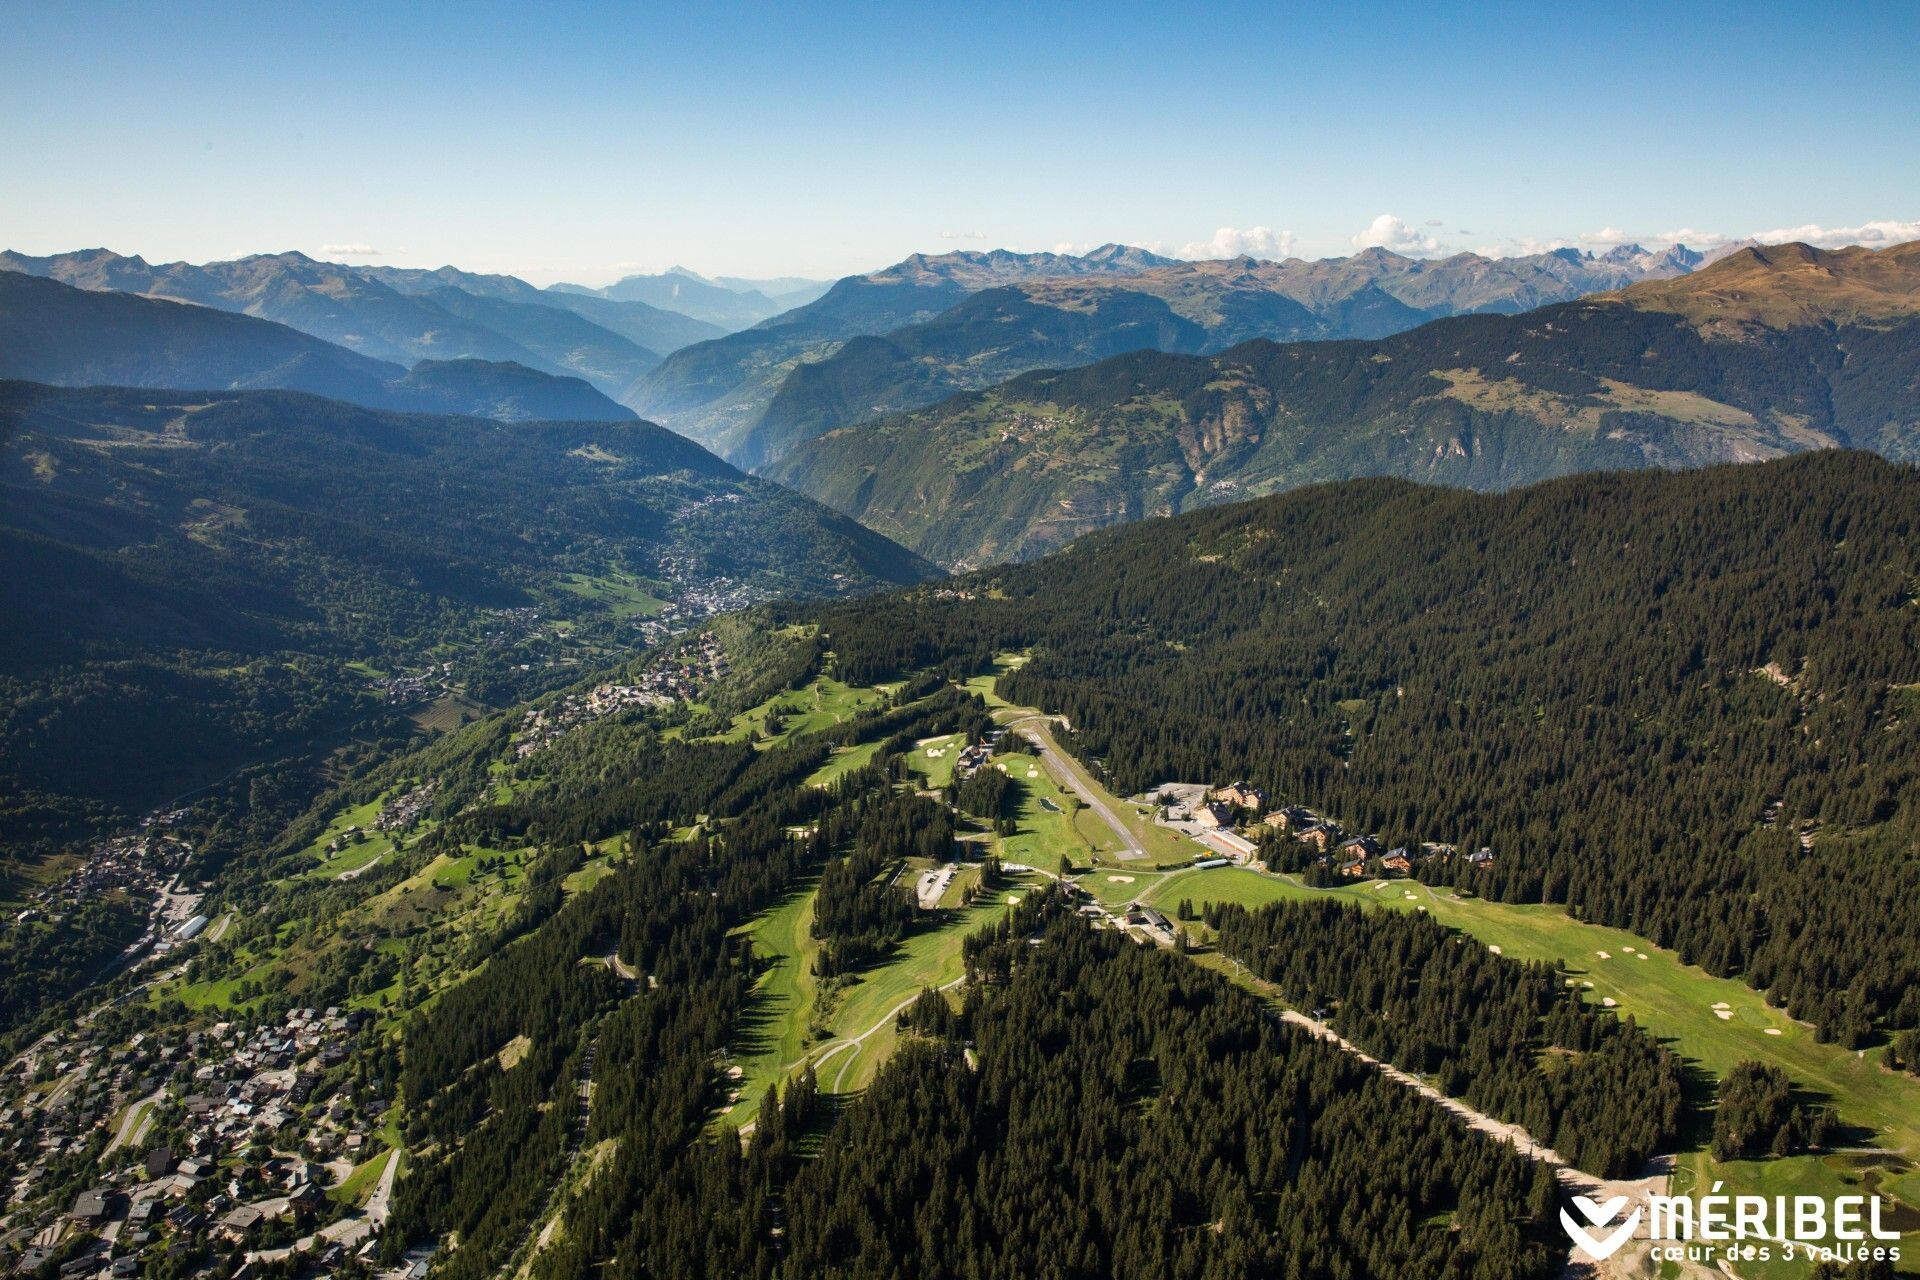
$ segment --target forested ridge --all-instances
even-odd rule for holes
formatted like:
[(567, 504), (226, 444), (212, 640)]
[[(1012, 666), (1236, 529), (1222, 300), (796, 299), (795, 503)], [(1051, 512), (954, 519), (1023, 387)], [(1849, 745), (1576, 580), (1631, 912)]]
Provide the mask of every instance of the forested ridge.
[(354, 659), (385, 672), (453, 661), (448, 677), (481, 703), (512, 703), (577, 676), (562, 664), (637, 647), (636, 620), (577, 590), (579, 580), (621, 582), (663, 597), (813, 595), (916, 581), (932, 570), (901, 549), (804, 499), (741, 474), (686, 440), (646, 423), (519, 423), (385, 413), (298, 394), (64, 390), (16, 383), (0, 386), (0, 601), (11, 622), (0, 637), (0, 839), (43, 852), (105, 819), (203, 785), (235, 765), (292, 750), (369, 712), (370, 680), (342, 669)]
[(1171, 953), (1092, 931), (1038, 894), (973, 952), (974, 972), (988, 979), (968, 987), (960, 1025), (971, 1044), (971, 1061), (954, 1038), (933, 1035), (909, 1043), (837, 1122), (786, 1192), (787, 1275), (1058, 1278), (1300, 1276), (1532, 1277), (1556, 1272), (1565, 1241), (1551, 1225), (1557, 1193), (1550, 1171), (1489, 1140), (1329, 1045), (1278, 1024), (1255, 998)]
[[(585, 1259), (651, 1257), (641, 1274), (752, 1274), (772, 1241), (752, 1202), (718, 1189), (711, 1180), (740, 1177), (737, 1146), (698, 1140), (721, 1095), (715, 1057), (732, 1035), (758, 971), (750, 942), (735, 929), (813, 877), (838, 876), (846, 890), (828, 916), (835, 949), (847, 967), (870, 962), (901, 937), (909, 922), (880, 885), (856, 878), (934, 840), (950, 853), (951, 824), (930, 822), (933, 801), (893, 791), (901, 753), (916, 737), (987, 723), (979, 699), (921, 681), (901, 689), (896, 704), (863, 713), (821, 733), (759, 750), (748, 743), (659, 741), (644, 725), (625, 726), (634, 769), (579, 755), (563, 769), (566, 783), (533, 788), (525, 798), (467, 808), (431, 837), (432, 842), (558, 840), (562, 849), (631, 829), (632, 852), (612, 875), (572, 898), (528, 894), (511, 929), (475, 956), (478, 970), (440, 995), (407, 1029), (402, 1090), (409, 1107), (408, 1144), (420, 1157), (398, 1192), (392, 1249), (411, 1237), (458, 1234), (447, 1275), (488, 1276), (515, 1251), (574, 1153), (612, 1138), (609, 1167), (571, 1208), (565, 1242), (539, 1255), (537, 1275), (570, 1275)], [(824, 789), (804, 783), (834, 742), (880, 741), (880, 758)], [(734, 1213), (725, 1239), (689, 1246), (680, 1234), (705, 1217)], [(509, 1068), (498, 1055), (521, 1036), (530, 1048)], [(590, 1081), (592, 1108), (573, 1104)], [(610, 956), (636, 976), (621, 979)]]
[[(661, 740), (645, 721), (605, 726), (593, 747), (549, 760), (550, 777), (496, 803), (458, 804), (413, 857), (474, 842), (493, 849), (549, 840), (510, 931), (475, 947), (471, 972), (421, 1005), (405, 1024), (400, 1085), (411, 1165), (398, 1185), (385, 1250), (438, 1240), (437, 1275), (468, 1278), (524, 1265), (535, 1280), (733, 1275), (1099, 1276), (1378, 1275), (1545, 1277), (1560, 1258), (1552, 1176), (1326, 1045), (1284, 1027), (1254, 998), (1184, 959), (1089, 930), (1056, 889), (1035, 890), (964, 948), (970, 983), (960, 1010), (931, 992), (913, 1006), (898, 1054), (861, 1098), (829, 1103), (804, 1071), (762, 1102), (750, 1142), (713, 1123), (728, 1083), (718, 1067), (742, 1024), (762, 962), (742, 925), (804, 886), (815, 886), (815, 926), (832, 974), (877, 960), (923, 918), (890, 880), (901, 858), (951, 856), (954, 819), (937, 799), (904, 787), (903, 754), (919, 739), (959, 731), (975, 739), (992, 724), (978, 698), (921, 676), (879, 706), (785, 743)], [(572, 865), (560, 852), (626, 829), (631, 849), (601, 881), (568, 897), (546, 889)], [(874, 761), (825, 787), (806, 784), (825, 746), (878, 742)], [(758, 695), (809, 675), (770, 661)], [(561, 1225), (532, 1247), (533, 1230), (558, 1210)], [(1074, 1151), (1070, 1184), (1061, 1182), (1060, 1151)]]
[(1210, 907), (1204, 919), (1218, 931), (1218, 947), (1275, 987), (1288, 1005), (1305, 1009), (1330, 1008), (1329, 1022), (1341, 1035), (1409, 1072), (1433, 1077), (1442, 1091), (1519, 1125), (1581, 1169), (1606, 1177), (1634, 1177), (1654, 1154), (1670, 1148), (1683, 1116), (1683, 1074), (1680, 1060), (1635, 1023), (1583, 1002), (1556, 966), (1505, 959), (1423, 915), (1380, 912), (1331, 901), (1277, 904), (1252, 912), (1237, 906)]
[(1920, 893), (1919, 606), (1920, 472), (1865, 455), (1834, 451), (1762, 465), (1578, 477), (1493, 496), (1379, 480), (1346, 482), (1087, 537), (1063, 555), (860, 604), (793, 611), (822, 623), (844, 678), (866, 682), (925, 667), (977, 673), (1002, 651), (1032, 649), (1032, 660), (1001, 679), (1004, 696), (1066, 716), (1069, 746), (1125, 794), (1168, 780), (1246, 779), (1393, 845), (1429, 840), (1493, 849), (1493, 865), (1470, 870), (1461, 859), (1423, 873), (1505, 901), (1564, 902), (1581, 917), (1631, 930), (1718, 974), (1739, 974), (1845, 1045), (1920, 1023), (1920, 917), (1898, 907)]

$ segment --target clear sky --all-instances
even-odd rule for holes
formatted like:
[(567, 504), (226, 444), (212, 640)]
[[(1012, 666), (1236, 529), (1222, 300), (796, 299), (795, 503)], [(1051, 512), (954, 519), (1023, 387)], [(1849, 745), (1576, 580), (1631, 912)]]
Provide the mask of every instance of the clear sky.
[(925, 250), (1089, 246), (1113, 239), (1198, 256), (1217, 250), (1327, 257), (1372, 242), (1420, 252), (1753, 234), (1788, 228), (1833, 241), (1920, 236), (1920, 4), (1481, 4), (1171, 5), (764, 6), (559, 4), (95, 4), (64, 0), (0, 0), (0, 245), (38, 254), (94, 245), (193, 262), (282, 249), (406, 265), (442, 264), (591, 283), (680, 263), (711, 274), (839, 276)]

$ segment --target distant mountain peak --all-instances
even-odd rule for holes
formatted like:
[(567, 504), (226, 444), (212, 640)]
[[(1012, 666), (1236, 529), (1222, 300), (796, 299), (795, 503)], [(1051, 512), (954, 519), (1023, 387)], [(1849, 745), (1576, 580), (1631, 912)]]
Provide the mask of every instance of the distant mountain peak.
[(1810, 324), (1883, 323), (1920, 315), (1920, 240), (1877, 250), (1857, 246), (1827, 251), (1798, 241), (1774, 245), (1741, 245), (1687, 275), (1642, 283), (1607, 297), (1640, 309), (1680, 314), (1705, 332), (1759, 328), (1781, 329)]

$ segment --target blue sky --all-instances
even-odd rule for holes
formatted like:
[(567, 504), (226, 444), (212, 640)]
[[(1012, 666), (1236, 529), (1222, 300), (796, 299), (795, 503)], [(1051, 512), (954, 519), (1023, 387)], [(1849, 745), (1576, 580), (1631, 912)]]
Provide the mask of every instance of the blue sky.
[(0, 2), (0, 246), (41, 253), (99, 244), (157, 259), (201, 260), (289, 248), (408, 265), (441, 264), (595, 283), (680, 262), (707, 273), (836, 275), (886, 264), (914, 251), (1133, 242), (1196, 256), (1217, 249), (1327, 257), (1373, 241), (1421, 252), (1704, 236), (1803, 228), (1832, 240), (1904, 237), (1920, 214), (1920, 5), (1225, 5), (1198, 12), (1170, 5), (748, 6), (541, 4), (127, 5)]

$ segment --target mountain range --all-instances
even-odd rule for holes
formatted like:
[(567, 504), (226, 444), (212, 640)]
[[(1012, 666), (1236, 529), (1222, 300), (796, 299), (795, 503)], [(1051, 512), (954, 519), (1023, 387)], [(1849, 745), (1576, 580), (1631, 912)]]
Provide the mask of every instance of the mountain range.
[(553, 375), (517, 362), (468, 358), (419, 360), (411, 369), (347, 349), (279, 323), (197, 304), (105, 289), (84, 289), (16, 271), (0, 271), (0, 377), (70, 386), (109, 385), (187, 390), (278, 389), (301, 391), (380, 409), (479, 415), (499, 419), (617, 420), (634, 416), (579, 377)]
[(555, 285), (552, 291), (624, 302), (637, 302), (683, 315), (728, 332), (746, 328), (819, 298), (832, 283), (790, 277), (761, 281), (734, 277), (708, 278), (678, 265), (661, 274), (630, 275), (597, 290), (573, 284)]
[(1626, 245), (1599, 256), (1570, 249), (1501, 260), (1468, 253), (1430, 262), (1372, 248), (1347, 258), (1269, 262), (1249, 258), (1188, 263), (1118, 244), (1080, 255), (1000, 251), (918, 255), (878, 272), (839, 281), (821, 301), (722, 339), (681, 350), (641, 378), (621, 399), (644, 415), (693, 436), (744, 467), (765, 468), (814, 435), (987, 386), (1033, 369), (1076, 366), (1134, 349), (1210, 354), (1257, 336), (1284, 341), (1386, 336), (1444, 316), (1475, 312), (1508, 313), (1693, 270), (1703, 256), (1679, 245), (1657, 253)]
[(101, 248), (43, 258), (0, 251), (0, 269), (52, 278), (80, 288), (145, 294), (273, 320), (374, 359), (410, 364), (421, 359), (478, 359), (513, 362), (554, 375), (584, 377), (612, 396), (660, 362), (661, 353), (721, 334), (721, 329), (639, 302), (589, 298), (535, 287), (514, 277), (468, 273), (447, 266), (433, 271), (327, 263), (294, 251), (198, 265), (181, 262), (156, 265)]
[(1245, 342), (1210, 358), (1143, 350), (1072, 370), (1029, 373), (991, 388), (813, 438), (767, 472), (951, 567), (1038, 556), (1089, 529), (1330, 479), (1382, 474), (1492, 490), (1577, 471), (1756, 459), (1845, 444), (1901, 459), (1920, 457), (1920, 242), (1886, 249), (1743, 248), (1696, 272), (1522, 313), (1460, 316), (1373, 341)]

